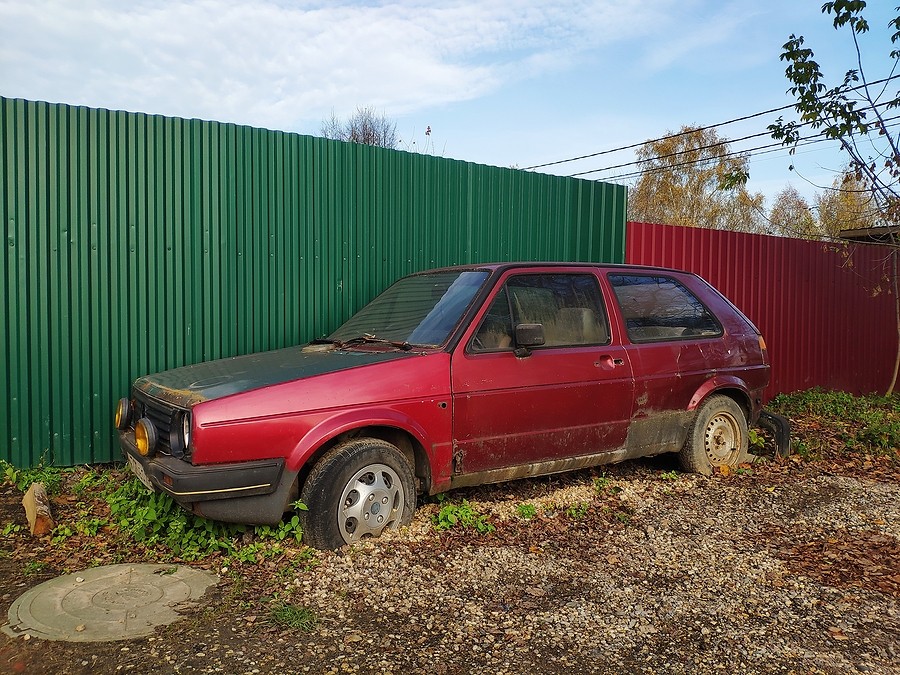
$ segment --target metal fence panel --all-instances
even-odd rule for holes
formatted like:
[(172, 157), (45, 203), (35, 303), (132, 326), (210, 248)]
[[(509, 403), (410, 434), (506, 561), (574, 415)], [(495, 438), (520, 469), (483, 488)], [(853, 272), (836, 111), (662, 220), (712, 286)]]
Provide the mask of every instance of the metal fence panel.
[(777, 394), (816, 387), (860, 393), (884, 392), (890, 381), (897, 345), (895, 300), (891, 286), (889, 249), (876, 245), (824, 243), (804, 240), (694, 228), (628, 222), (626, 259), (629, 263), (669, 266), (697, 273), (719, 289), (756, 324), (766, 338), (772, 365), (772, 381), (766, 393), (767, 400)]
[(0, 401), (0, 457), (22, 467), (45, 459), (59, 465), (116, 460), (111, 417), (114, 404), (136, 376), (189, 363), (296, 344), (329, 332), (398, 276), (422, 269), (459, 263), (516, 260), (568, 260), (622, 262), (624, 254), (625, 187), (532, 173), (228, 124), (0, 98), (0, 179), (5, 252), (0, 258), (0, 296), (6, 326), (0, 333), (0, 378), (6, 393)]

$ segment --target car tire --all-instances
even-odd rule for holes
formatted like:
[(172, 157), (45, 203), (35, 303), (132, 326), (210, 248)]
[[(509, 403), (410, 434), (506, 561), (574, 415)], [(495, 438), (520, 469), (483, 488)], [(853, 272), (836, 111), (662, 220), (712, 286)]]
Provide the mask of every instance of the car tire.
[(300, 512), (304, 541), (310, 546), (320, 549), (333, 549), (371, 537), (376, 537), (388, 529), (397, 529), (411, 521), (415, 507), (416, 496), (413, 471), (408, 461), (397, 447), (379, 439), (365, 438), (345, 442), (328, 451), (313, 467), (300, 494), (306, 510)]
[(717, 395), (709, 398), (701, 404), (689, 432), (686, 442), (679, 454), (681, 465), (686, 471), (708, 475), (721, 466), (735, 467), (748, 459), (748, 426), (746, 416), (740, 405), (727, 396)]

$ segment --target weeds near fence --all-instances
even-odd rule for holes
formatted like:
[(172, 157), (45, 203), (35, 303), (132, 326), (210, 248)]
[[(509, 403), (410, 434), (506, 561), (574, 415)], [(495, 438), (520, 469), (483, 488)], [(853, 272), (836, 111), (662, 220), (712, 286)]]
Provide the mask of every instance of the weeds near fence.
[(845, 392), (828, 391), (820, 389), (812, 389), (804, 392), (778, 396), (769, 404), (770, 409), (789, 418), (794, 428), (796, 441), (794, 445), (796, 452), (807, 459), (817, 459), (824, 453), (846, 452), (894, 455), (900, 447), (900, 396), (854, 396)]

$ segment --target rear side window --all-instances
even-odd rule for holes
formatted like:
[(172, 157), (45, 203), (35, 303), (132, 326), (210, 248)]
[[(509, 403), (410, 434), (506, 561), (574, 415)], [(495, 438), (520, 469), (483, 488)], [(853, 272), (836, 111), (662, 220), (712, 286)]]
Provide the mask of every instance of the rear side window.
[(696, 296), (675, 279), (663, 276), (633, 275), (621, 275), (615, 274), (608, 277), (616, 296), (624, 318), (630, 342), (638, 342), (720, 336), (723, 329), (713, 315)]
[(514, 327), (519, 324), (543, 324), (546, 347), (606, 344), (609, 340), (608, 324), (597, 280), (593, 275), (575, 274), (544, 274), (538, 275), (519, 275), (510, 278), (493, 301), (472, 343), (473, 351), (491, 351), (513, 349)]

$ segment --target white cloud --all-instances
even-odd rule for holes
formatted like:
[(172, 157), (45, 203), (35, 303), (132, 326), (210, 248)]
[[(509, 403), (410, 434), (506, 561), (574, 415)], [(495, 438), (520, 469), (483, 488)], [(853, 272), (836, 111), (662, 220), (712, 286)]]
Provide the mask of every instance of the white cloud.
[(569, 66), (581, 52), (652, 32), (673, 0), (601, 0), (551, 4), (541, 0), (490, 2), (461, 1), (434, 6), (425, 2), (342, 4), (264, 0), (121, 2), (99, 0), (74, 2), (0, 1), (0, 94), (11, 96), (238, 122), (285, 129), (314, 125), (333, 108), (341, 115), (360, 105), (374, 105), (396, 115), (481, 96), (512, 80), (526, 79)]
[(733, 64), (740, 51), (735, 47), (742, 41), (740, 32), (752, 18), (761, 12), (756, 5), (740, 2), (726, 5), (714, 13), (708, 14), (705, 6), (701, 8), (702, 12), (683, 11), (670, 16), (671, 25), (662, 33), (656, 36), (657, 40), (647, 51), (642, 60), (642, 65), (651, 72), (663, 71), (678, 63), (691, 62), (702, 69), (710, 65), (710, 52), (720, 54), (720, 65)]

